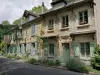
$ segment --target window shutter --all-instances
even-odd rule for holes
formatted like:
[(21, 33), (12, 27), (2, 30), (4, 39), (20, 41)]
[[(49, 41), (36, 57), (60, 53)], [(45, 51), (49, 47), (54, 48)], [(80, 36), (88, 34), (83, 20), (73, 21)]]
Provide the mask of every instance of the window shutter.
[(74, 42), (74, 52), (76, 57), (79, 57), (80, 53), (80, 49), (79, 44), (78, 42)]
[(54, 45), (54, 56), (58, 57), (57, 56), (57, 51), (58, 53), (57, 48), (57, 47), (58, 46)]
[(20, 45), (17, 45), (17, 53), (19, 53), (20, 49)]
[(36, 41), (35, 44), (35, 55), (38, 55), (38, 45)]
[(47, 40), (45, 40), (43, 45), (44, 47), (44, 56), (48, 56), (49, 50), (49, 45)]
[(94, 53), (93, 53), (95, 49), (96, 45), (96, 43), (94, 42), (90, 42), (90, 56), (93, 57), (94, 55)]

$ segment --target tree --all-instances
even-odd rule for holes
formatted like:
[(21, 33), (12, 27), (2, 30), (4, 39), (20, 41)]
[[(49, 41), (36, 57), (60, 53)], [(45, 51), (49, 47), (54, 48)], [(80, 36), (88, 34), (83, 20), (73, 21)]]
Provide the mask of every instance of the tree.
[(21, 25), (21, 18), (18, 19), (13, 22), (14, 25)]
[[(37, 14), (41, 14), (42, 12), (42, 6), (39, 6), (32, 8), (33, 9), (28, 11), (33, 12)], [(22, 20), (23, 21), (25, 22), (23, 23), (27, 22), (28, 19), (24, 17), (23, 18), (21, 17), (19, 18), (12, 23), (15, 25), (21, 25), (21, 18)], [(48, 10), (44, 5), (44, 12), (46, 12)]]
[(20, 18), (14, 21), (13, 24), (16, 25), (21, 25), (21, 21), (24, 22), (22, 21), (27, 22), (27, 19), (24, 17), (20, 17)]
[(7, 21), (3, 21), (2, 24), (3, 25), (10, 25), (9, 21), (5, 20)]
[[(42, 12), (42, 6), (38, 6), (33, 8), (31, 8), (33, 9), (29, 11), (39, 14), (43, 13)], [(44, 6), (44, 12), (46, 12), (48, 10), (47, 7)]]
[(94, 53), (94, 56), (92, 60), (91, 59), (91, 64), (93, 68), (98, 69), (100, 70), (100, 46), (98, 46), (100, 45), (96, 46)]

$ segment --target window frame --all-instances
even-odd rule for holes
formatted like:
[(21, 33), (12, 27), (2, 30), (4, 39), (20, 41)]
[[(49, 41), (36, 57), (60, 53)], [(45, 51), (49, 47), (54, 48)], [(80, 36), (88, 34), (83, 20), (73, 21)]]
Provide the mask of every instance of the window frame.
[(69, 16), (67, 15), (63, 16), (62, 17), (62, 23), (61, 28), (64, 28), (69, 27)]
[[(79, 12), (79, 23), (80, 25), (87, 24), (88, 24), (88, 20), (89, 22), (88, 17), (89, 17), (88, 14), (88, 10), (84, 10), (84, 11)], [(86, 14), (87, 14), (87, 15), (86, 16)]]
[(54, 30), (54, 19), (50, 19), (49, 21), (48, 19), (48, 30)]
[[(55, 47), (55, 45), (51, 43), (50, 43), (48, 48), (49, 48), (48, 51), (49, 49), (48, 53), (49, 51), (49, 56), (54, 56), (55, 52), (54, 53)], [(53, 48), (50, 47), (51, 45)], [(52, 49), (53, 49), (53, 50), (52, 51)]]
[[(90, 53), (91, 53), (90, 50), (91, 52), (90, 47), (90, 42), (81, 42), (80, 45), (80, 53), (82, 57), (90, 57), (91, 54)], [(83, 46), (84, 54), (82, 54), (82, 48), (81, 44), (83, 44), (84, 48)], [(90, 54), (87, 54), (87, 49), (89, 53)], [(88, 43), (89, 46), (87, 46)], [(86, 48), (89, 47), (88, 49)]]

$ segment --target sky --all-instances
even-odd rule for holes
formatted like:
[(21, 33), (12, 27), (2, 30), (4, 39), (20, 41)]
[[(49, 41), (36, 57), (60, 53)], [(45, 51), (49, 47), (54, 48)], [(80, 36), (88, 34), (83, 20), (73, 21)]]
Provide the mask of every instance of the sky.
[(52, 0), (0, 0), (0, 23), (3, 21), (7, 20), (11, 23), (15, 20), (22, 16), (23, 13), (25, 9), (28, 10), (32, 9), (34, 6), (37, 6), (42, 4), (43, 1), (45, 5), (49, 10), (51, 7), (51, 5), (50, 4)]

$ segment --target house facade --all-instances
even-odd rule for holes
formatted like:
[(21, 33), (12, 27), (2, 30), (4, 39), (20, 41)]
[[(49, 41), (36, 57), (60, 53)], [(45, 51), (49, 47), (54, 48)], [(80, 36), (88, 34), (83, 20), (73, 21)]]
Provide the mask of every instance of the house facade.
[(56, 60), (60, 60), (62, 63), (63, 64), (69, 61), (70, 59), (75, 57), (78, 58), (88, 64), (89, 64), (91, 59), (94, 55), (93, 54), (94, 49), (96, 45), (96, 44), (100, 44), (100, 37), (99, 32), (100, 34), (99, 23), (99, 14), (100, 10), (99, 9), (99, 5), (100, 1), (98, 0), (52, 0), (52, 4), (51, 2), (52, 7), (51, 9), (44, 13), (39, 15), (29, 22), (22, 25), (22, 35), (23, 35), (22, 39), (16, 41), (20, 47), (19, 51), (20, 51), (24, 52), (20, 54), (24, 54), (28, 51), (32, 57), (40, 59)]
[(44, 34), (42, 36), (44, 40), (44, 42), (46, 41), (48, 45), (44, 49), (44, 56), (48, 58), (49, 59), (58, 59), (62, 62), (64, 63), (68, 62), (70, 58), (77, 57), (86, 62), (88, 64), (91, 59), (92, 56), (93, 58), (93, 53), (94, 47), (96, 43), (96, 27), (95, 22), (94, 9), (92, 5), (92, 1), (90, 0), (87, 1), (83, 0), (71, 0), (66, 3), (67, 0), (65, 1), (60, 0), (56, 0), (51, 3), (53, 7), (52, 8), (49, 12), (42, 14), (42, 16), (45, 16), (43, 27), (44, 27)]

